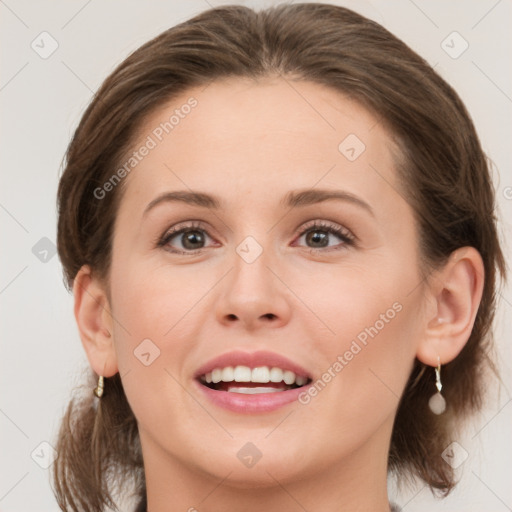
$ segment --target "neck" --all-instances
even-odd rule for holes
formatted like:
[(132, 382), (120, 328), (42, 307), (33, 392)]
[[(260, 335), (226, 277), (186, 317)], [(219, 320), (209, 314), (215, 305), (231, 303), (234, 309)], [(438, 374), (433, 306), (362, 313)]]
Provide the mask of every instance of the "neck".
[(250, 470), (256, 484), (241, 480), (236, 474), (242, 467), (234, 466), (233, 471), (220, 475), (205, 472), (182, 460), (177, 460), (141, 433), (141, 440), (144, 453), (148, 512), (172, 512), (177, 511), (200, 512), (222, 512), (240, 510), (247, 512), (280, 512), (284, 510), (321, 510), (325, 512), (390, 512), (387, 491), (387, 457), (389, 446), (389, 432), (381, 432), (377, 437), (336, 463), (323, 466), (315, 471), (308, 470), (299, 475), (288, 471), (283, 472), (283, 467), (262, 464), (263, 459)]

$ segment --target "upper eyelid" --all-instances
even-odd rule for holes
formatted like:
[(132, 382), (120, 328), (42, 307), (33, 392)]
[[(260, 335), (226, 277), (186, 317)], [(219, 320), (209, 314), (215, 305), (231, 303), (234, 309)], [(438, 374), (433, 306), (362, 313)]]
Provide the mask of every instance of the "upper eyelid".
[[(317, 227), (335, 228), (339, 226), (340, 230), (346, 231), (352, 235), (352, 231), (345, 226), (341, 224), (331, 221), (316, 219), (302, 224), (294, 232), (295, 236), (310, 228)], [(183, 230), (201, 229), (207, 232), (211, 229), (201, 221), (192, 220), (190, 221), (186, 221), (180, 222), (169, 228), (164, 232), (163, 236), (177, 233)]]
[(357, 238), (356, 237), (351, 230), (342, 224), (337, 223), (333, 221), (314, 219), (316, 220), (306, 222), (306, 223), (301, 225), (295, 232), (295, 234), (301, 234), (305, 231), (312, 228), (329, 228), (347, 233), (347, 235), (353, 238)]

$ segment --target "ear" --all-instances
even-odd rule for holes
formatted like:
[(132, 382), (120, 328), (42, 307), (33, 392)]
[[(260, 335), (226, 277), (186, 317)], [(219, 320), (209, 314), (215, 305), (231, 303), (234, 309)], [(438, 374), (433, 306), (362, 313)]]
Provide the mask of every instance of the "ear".
[(449, 363), (459, 354), (469, 339), (480, 303), (482, 297), (484, 281), (484, 265), (480, 254), (474, 247), (464, 247), (454, 251), (443, 268), (435, 273), (429, 281), (427, 292), (428, 296), (424, 329), (418, 345), (416, 357), (423, 363), (433, 367), (438, 365), (438, 356), (441, 364)]
[(73, 282), (74, 306), (74, 313), (83, 346), (92, 369), (99, 375), (106, 377), (112, 376), (118, 372), (113, 336), (113, 323), (107, 293), (101, 282), (93, 275), (89, 266), (85, 264), (77, 274)]

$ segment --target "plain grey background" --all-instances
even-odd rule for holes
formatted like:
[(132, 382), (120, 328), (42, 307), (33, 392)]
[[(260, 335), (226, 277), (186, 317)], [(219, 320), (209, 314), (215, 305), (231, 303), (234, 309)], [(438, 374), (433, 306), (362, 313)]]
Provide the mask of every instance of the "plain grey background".
[[(212, 6), (234, 3), (260, 8), (279, 3), (270, 1), (225, 2), (210, 0), (173, 1), (71, 0), (46, 1), (0, 0), (1, 72), (0, 76), (1, 144), (0, 224), (2, 231), (0, 284), (1, 345), (0, 368), (0, 512), (58, 511), (49, 483), (56, 430), (73, 386), (82, 382), (87, 363), (74, 322), (72, 297), (64, 288), (60, 264), (55, 254), (56, 220), (55, 198), (62, 160), (68, 143), (84, 109), (103, 80), (131, 51), (166, 29)], [(512, 179), (510, 149), (512, 139), (511, 0), (394, 0), (348, 1), (331, 2), (354, 9), (384, 25), (425, 58), (457, 90), (472, 115), (484, 147), (494, 163), (493, 173), (499, 205), (500, 228), (509, 260), (512, 204)], [(503, 512), (512, 510), (512, 498), (509, 469), (512, 458), (510, 385), (511, 365), (510, 349), (512, 294), (504, 288), (495, 326), (504, 385), (492, 393), (496, 398), (452, 445), (460, 484), (448, 499), (438, 502), (422, 484), (398, 493), (390, 481), (390, 497), (407, 512), (448, 511)], [(302, 510), (291, 501), (289, 510)]]

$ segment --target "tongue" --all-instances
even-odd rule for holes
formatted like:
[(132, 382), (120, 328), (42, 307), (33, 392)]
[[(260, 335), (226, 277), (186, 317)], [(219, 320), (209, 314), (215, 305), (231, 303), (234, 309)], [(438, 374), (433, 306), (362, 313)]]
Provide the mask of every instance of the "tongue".
[(275, 383), (271, 382), (267, 383), (243, 382), (233, 382), (220, 382), (214, 385), (214, 389), (222, 391), (229, 391), (229, 389), (234, 387), (239, 388), (241, 387), (246, 388), (266, 388), (284, 391), (292, 387), (287, 385), (283, 382)]

